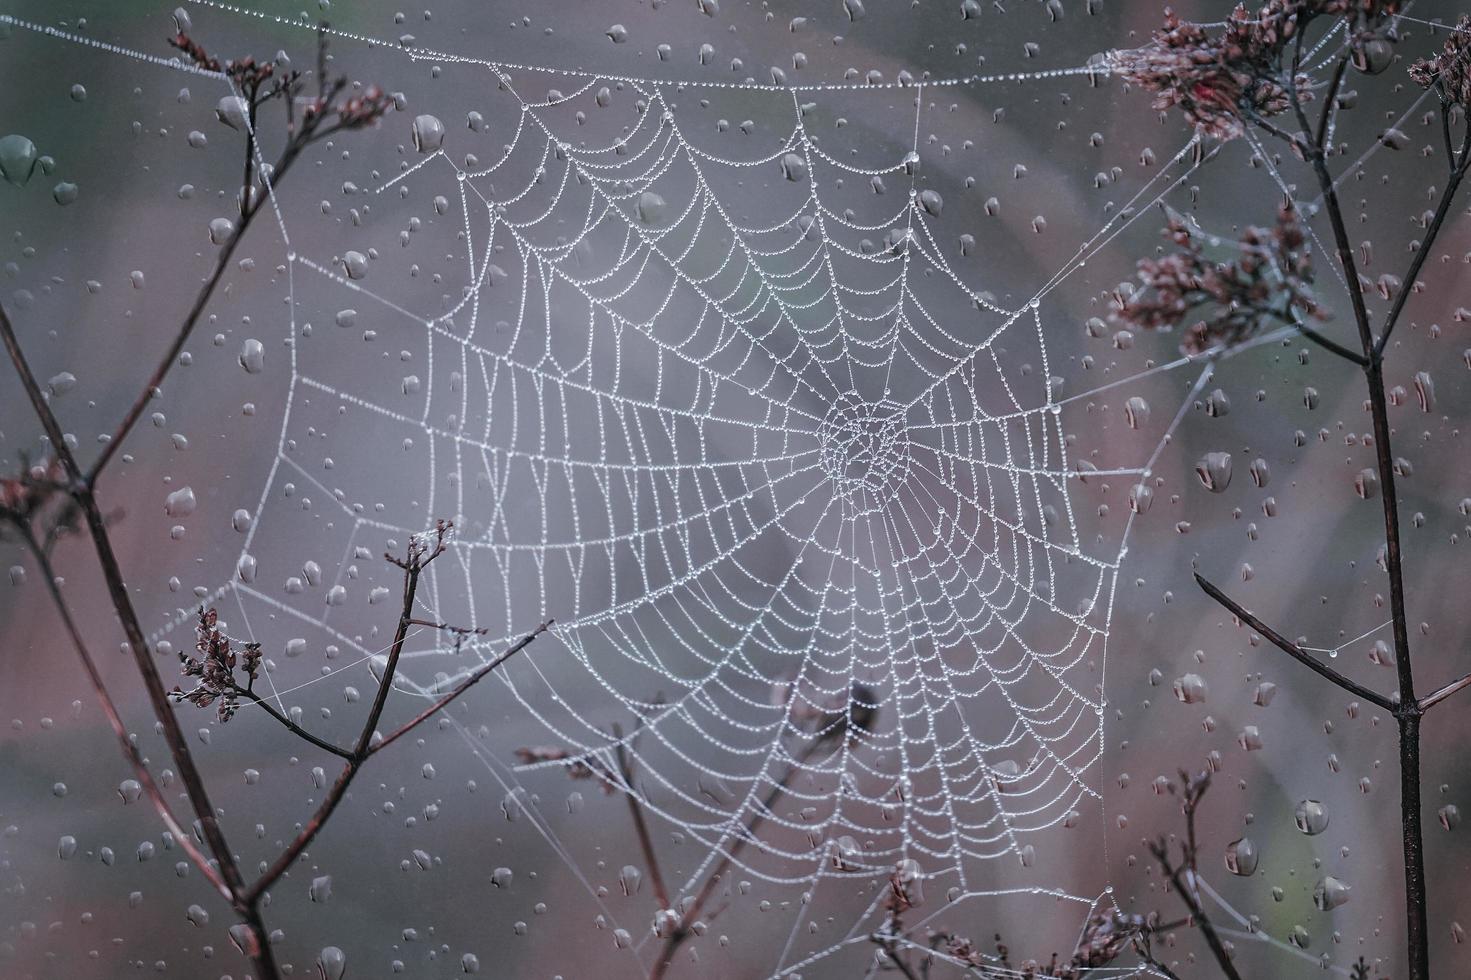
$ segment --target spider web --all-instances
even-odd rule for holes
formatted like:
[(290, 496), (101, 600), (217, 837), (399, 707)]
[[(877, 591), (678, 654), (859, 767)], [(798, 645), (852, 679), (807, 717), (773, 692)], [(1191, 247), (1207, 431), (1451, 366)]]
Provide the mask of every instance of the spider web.
[[(301, 480), (346, 516), (344, 567), (372, 536), (413, 534), (441, 516), (457, 524), (450, 553), (427, 572), (425, 614), (483, 631), (480, 635), (415, 632), (398, 683), (405, 693), (431, 698), (549, 617), (551, 637), (494, 677), (550, 741), (585, 760), (706, 855), (671, 892), (688, 897), (724, 861), (762, 882), (812, 889), (828, 878), (885, 878), (911, 858), (947, 900), (915, 927), (970, 899), (1063, 902), (1081, 923), (1114, 900), (1036, 884), (1030, 869), (1052, 833), (1106, 810), (1100, 779), (1109, 624), (1133, 519), (1099, 523), (1078, 504), (1079, 483), (1122, 477), (1145, 499), (1150, 473), (1214, 365), (1183, 357), (1070, 393), (1048, 354), (1068, 311), (1051, 294), (1191, 175), (1204, 156), (1196, 140), (1180, 148), (1022, 302), (999, 302), (1000, 284), (957, 268), (940, 239), (945, 203), (925, 177), (933, 151), (920, 137), (937, 90), (1097, 74), (1100, 66), (910, 82), (814, 85), (662, 81), (498, 62), (408, 48), (403, 56), (452, 66), (492, 90), (505, 149), (488, 165), (433, 145), (366, 195), (414, 195), (457, 226), (457, 293), (439, 310), (380, 292), (335, 256), (293, 243), (291, 217), (272, 196), (289, 282), (291, 380), (276, 454), (232, 579), (214, 597), (235, 600), (248, 629), (252, 607), (309, 624), (357, 654), (334, 674), (380, 660), (383, 651), (255, 585), (254, 551), (272, 530), (265, 502)], [(382, 441), (359, 449), (362, 481), (380, 453), (400, 444), (428, 453), (412, 507), (366, 511), (307, 470), (292, 451), (307, 403), (371, 417)], [(1094, 396), (1181, 368), (1194, 374), (1178, 410), (1156, 421), (1142, 453), (1099, 466), (1067, 436)], [(521, 778), (567, 762), (549, 758), (509, 768), (450, 713), (445, 718), (577, 878), (594, 891), (552, 822), (529, 800)], [(713, 150), (684, 123), (691, 91), (759, 120), (772, 136), (766, 151), (744, 157)], [(914, 139), (847, 160), (814, 130), (862, 112), (908, 112)], [(345, 364), (345, 336), (370, 338), (373, 323), (414, 347), (416, 373), (394, 377)], [(883, 890), (840, 942), (794, 957), (798, 913), (772, 975), (797, 971), (870, 938)], [(611, 102), (635, 103), (635, 121), (620, 128), (587, 123)], [(336, 307), (335, 328), (299, 312)], [(632, 785), (619, 776), (622, 756), (639, 776)], [(126, 57), (156, 58), (74, 37)], [(391, 50), (387, 41), (333, 32)], [(244, 17), (259, 13), (200, 1)]]

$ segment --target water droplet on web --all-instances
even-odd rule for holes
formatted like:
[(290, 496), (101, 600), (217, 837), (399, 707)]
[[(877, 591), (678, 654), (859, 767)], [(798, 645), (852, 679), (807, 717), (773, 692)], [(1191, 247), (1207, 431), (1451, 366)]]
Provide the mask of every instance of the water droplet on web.
[(142, 787), (140, 782), (135, 779), (126, 779), (121, 782), (118, 787), (118, 793), (125, 805), (136, 802), (142, 796)]
[(624, 896), (631, 896), (637, 893), (641, 885), (642, 875), (639, 869), (631, 865), (624, 865), (619, 874), (619, 884)]

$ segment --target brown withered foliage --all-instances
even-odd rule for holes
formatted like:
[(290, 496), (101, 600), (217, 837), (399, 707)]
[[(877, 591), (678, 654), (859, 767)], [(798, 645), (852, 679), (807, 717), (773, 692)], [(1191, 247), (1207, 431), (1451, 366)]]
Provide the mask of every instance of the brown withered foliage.
[(1416, 61), (1409, 69), (1410, 78), (1423, 87), (1435, 89), (1445, 104), (1471, 108), (1471, 15), (1462, 15), (1440, 52), (1433, 57)]
[(1147, 329), (1171, 330), (1194, 318), (1181, 342), (1182, 350), (1192, 354), (1246, 340), (1271, 320), (1294, 324), (1296, 316), (1326, 319), (1327, 313), (1313, 297), (1313, 260), (1294, 208), (1282, 205), (1274, 228), (1247, 227), (1227, 260), (1215, 261), (1207, 257), (1202, 239), (1177, 215), (1171, 213), (1162, 234), (1173, 243), (1177, 250), (1160, 258), (1143, 258), (1137, 264), (1138, 287), (1130, 296), (1116, 295), (1112, 315), (1116, 321)]
[(1284, 65), (1284, 52), (1311, 20), (1324, 16), (1344, 18), (1357, 52), (1385, 42), (1376, 34), (1384, 18), (1399, 8), (1398, 0), (1271, 0), (1254, 12), (1239, 4), (1217, 34), (1199, 25), (1183, 21), (1167, 7), (1163, 26), (1155, 31), (1151, 41), (1137, 50), (1114, 53), (1107, 63), (1120, 77), (1155, 94), (1154, 107), (1162, 111), (1178, 107), (1203, 134), (1226, 141), (1243, 135), (1247, 121), (1279, 115), (1290, 107), (1289, 84), (1304, 102), (1312, 98), (1308, 79)]
[(1152, 930), (1144, 918), (1116, 913), (1100, 913), (1089, 918), (1075, 952), (1067, 959), (1054, 952), (1047, 960), (1028, 959), (1017, 962), (1012, 960), (1010, 949), (998, 934), (995, 938), (995, 952), (988, 952), (969, 938), (948, 932), (937, 932), (930, 936), (929, 947), (945, 959), (969, 968), (968, 975), (989, 980), (1083, 980), (1097, 970), (1111, 966), (1119, 956), (1133, 950), (1148, 962), (1154, 962), (1149, 951), (1149, 940)]
[(46, 463), (28, 467), (23, 466), (19, 475), (0, 477), (0, 517), (15, 522), (27, 522), (44, 507), (53, 496), (60, 492), (64, 492), (67, 484), (67, 474), (59, 459), (52, 459)]
[(178, 702), (187, 701), (203, 709), (218, 701), (217, 718), (222, 723), (228, 722), (239, 708), (238, 694), (241, 689), (236, 680), (235, 672), (238, 666), (247, 678), (244, 690), (250, 690), (258, 676), (262, 655), (259, 643), (244, 643), (238, 653), (231, 639), (219, 629), (216, 609), (201, 610), (196, 629), (195, 656), (180, 652), (181, 672), (184, 676), (197, 678), (194, 687), (187, 692), (176, 686), (169, 695)]

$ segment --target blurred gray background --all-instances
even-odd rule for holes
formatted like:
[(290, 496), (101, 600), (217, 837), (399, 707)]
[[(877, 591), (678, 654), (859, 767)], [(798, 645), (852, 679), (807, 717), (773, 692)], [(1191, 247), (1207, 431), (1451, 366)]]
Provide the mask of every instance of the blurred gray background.
[[(263, 214), (174, 372), (101, 491), (136, 602), (162, 642), (187, 647), (199, 602), (217, 603), (233, 634), (259, 639), (309, 728), (344, 741), (356, 732), (373, 679), (362, 659), (392, 635), (397, 577), (380, 557), (438, 516), (459, 516), (466, 539), (567, 542), (654, 517), (585, 506), (592, 488), (539, 494), (531, 468), (499, 470), (451, 438), (463, 423), (499, 449), (641, 456), (595, 428), (593, 400), (557, 403), (461, 357), (471, 317), (463, 310), (432, 340), (420, 322), (460, 305), (488, 223), (472, 192), (466, 221), (453, 169), (503, 168), (470, 182), (494, 199), (535, 178), (545, 138), (518, 130), (519, 102), (479, 60), (504, 64), (520, 98), (573, 97), (542, 115), (560, 138), (599, 147), (640, 128), (642, 101), (658, 93), (689, 145), (725, 161), (774, 155), (797, 121), (790, 92), (678, 86), (679, 80), (839, 83), (849, 69), (924, 80), (1078, 68), (1097, 52), (1141, 44), (1162, 14), (1149, 3), (992, 4), (965, 21), (958, 0), (909, 4), (749, 3), (519, 2), (404, 7), (251, 3), (266, 19), (190, 3), (194, 35), (214, 53), (313, 61), (312, 22), (330, 20), (335, 68), (404, 96), (404, 111), (314, 151), (278, 189), (283, 227)], [(1191, 582), (1197, 568), (1289, 635), (1336, 654), (1342, 671), (1386, 691), (1394, 672), (1368, 659), (1388, 617), (1378, 504), (1354, 496), (1353, 476), (1373, 462), (1361, 378), (1300, 341), (1267, 342), (1219, 361), (1176, 365), (1178, 336), (1091, 334), (1086, 324), (1159, 241), (1154, 201), (1190, 163), (1167, 166), (1190, 134), (1116, 81), (1078, 74), (924, 87), (904, 88), (799, 92), (803, 123), (826, 153), (856, 167), (891, 168), (918, 142), (916, 186), (944, 197), (928, 234), (965, 285), (1014, 310), (1097, 246), (1038, 305), (1046, 362), (1029, 316), (1009, 326), (974, 379), (985, 398), (1007, 377), (1022, 408), (1037, 409), (1053, 376), (1070, 463), (1137, 469), (1169, 433), (1152, 471), (1154, 506), (1132, 521), (1103, 643), (1069, 644), (1067, 619), (1038, 608), (1019, 632), (1039, 649), (1070, 651), (1067, 682), (1105, 709), (1058, 742), (1088, 758), (1083, 799), (1061, 783), (1026, 837), (1036, 856), (933, 862), (921, 917), (987, 946), (1000, 933), (1017, 958), (1068, 954), (1091, 902), (1177, 917), (1142, 840), (1182, 830), (1177, 802), (1154, 786), (1180, 769), (1219, 765), (1202, 820), (1205, 876), (1232, 908), (1278, 940), (1303, 927), (1306, 956), (1237, 936), (1245, 976), (1306, 976), (1365, 957), (1393, 976), (1403, 947), (1394, 726), (1238, 629)], [(596, 740), (709, 656), (645, 632), (664, 669), (640, 668), (638, 630), (658, 630), (651, 614), (545, 639), (358, 777), (352, 796), (267, 909), (283, 960), (307, 976), (323, 946), (346, 950), (349, 976), (455, 977), (475, 961), (488, 976), (644, 976), (655, 950), (649, 884), (625, 897), (619, 869), (643, 865), (623, 800), (553, 769), (516, 771), (516, 747)], [(0, 135), (23, 133), (56, 162), (54, 173), (0, 188), (4, 298), (39, 377), (53, 380), (53, 405), (86, 456), (136, 393), (214, 258), (207, 224), (235, 208), (241, 138), (213, 118), (223, 84), (103, 48), (0, 25)], [(0, 976), (242, 976), (226, 934), (232, 915), (160, 840), (156, 814), (116, 791), (129, 774), (27, 558), (1, 541), (0, 650)], [(1465, 673), (1465, 451), (1468, 227), (1463, 204), (1437, 246), (1391, 352), (1396, 448), (1411, 473), (1402, 486), (1417, 677), (1426, 689)], [(812, 879), (803, 805), (829, 812), (835, 779), (805, 775), (734, 879), (736, 895), (705, 936), (687, 944), (672, 975), (766, 976), (859, 937), (799, 969), (804, 977), (863, 976), (882, 874)], [(423, 689), (548, 617), (577, 622), (689, 568), (642, 569), (625, 554), (585, 573), (469, 549), (444, 557), (425, 611), (490, 631), (482, 652), (418, 635), (404, 675)], [(1444, 170), (1436, 119), (1399, 67), (1350, 82), (1362, 99), (1340, 126), (1354, 167), (1343, 194), (1371, 278), (1402, 273)], [(721, 721), (767, 724), (765, 680), (786, 669), (773, 636), (732, 696), (640, 743), (664, 875), (682, 882), (702, 867), (713, 817), (690, 802), (748, 790), (768, 737)], [(498, 231), (500, 280), (480, 290), (473, 342), (517, 362), (589, 360), (588, 383), (630, 397), (690, 395), (693, 376), (658, 372), (653, 346), (622, 338), (570, 288), (542, 290), (534, 265)], [(247, 709), (226, 726), (187, 705), (180, 710), (244, 868), (271, 858), (318, 798), (310, 770), (332, 763)], [(1463, 974), (1465, 835), (1433, 823), (1442, 805), (1465, 806), (1465, 712), (1456, 704), (1426, 720), (1425, 784), (1433, 954), (1439, 976)], [(1274, 218), (1282, 181), (1308, 183), (1292, 160), (1260, 159), (1238, 140), (1162, 197), (1225, 238)], [(85, 539), (66, 538), (56, 554), (68, 594), (145, 754), (168, 765)], [(17, 3), (0, 13), (167, 60), (172, 3)], [(877, 646), (856, 673), (886, 699), (867, 762), (870, 794), (898, 771), (902, 700), (934, 670), (968, 662), (952, 645), (917, 668)], [(750, 168), (704, 164), (709, 191), (747, 228), (787, 222), (805, 195), (773, 162)], [(811, 452), (825, 392), (815, 365), (778, 396), (806, 413), (764, 427), (710, 426), (711, 459), (763, 458), (782, 437)], [(741, 558), (763, 577), (827, 578), (794, 544), (824, 520), (789, 484), (752, 506), (794, 510)], [(1134, 475), (1067, 482), (1081, 551), (1117, 558)], [(1005, 319), (979, 311), (940, 269), (916, 263), (913, 290), (936, 319), (914, 335), (976, 343)], [(580, 232), (588, 192), (573, 180), (564, 199), (544, 182), (505, 212), (539, 246)], [(900, 208), (908, 177), (886, 174), (886, 194), (817, 166), (823, 204), (875, 223)], [(0, 462), (9, 474), (44, 445), (9, 366), (0, 372)], [(854, 382), (865, 398), (913, 399), (948, 352), (916, 352)], [(886, 824), (877, 807), (854, 815), (877, 855), (946, 829), (944, 815)], [(619, 270), (623, 316), (648, 316), (672, 285), (667, 272)], [(661, 339), (707, 353), (717, 332), (693, 303), (660, 314)], [(445, 154), (378, 194), (373, 191), (418, 162), (410, 122), (422, 112), (443, 120)], [(1232, 452), (1236, 476), (1223, 494), (1206, 493), (1192, 470), (1210, 451)], [(982, 695), (964, 703), (977, 738), (999, 741), (1006, 707)], [(361, 292), (288, 256), (330, 268), (350, 249), (371, 257)], [(1077, 613), (1098, 575), (1056, 568), (1059, 609)], [(1183, 977), (1213, 976), (1195, 936), (1183, 929), (1169, 956)], [(603, 232), (575, 260), (582, 275), (618, 267), (619, 239)], [(766, 407), (729, 386), (705, 410), (751, 424)], [(250, 512), (254, 588), (225, 592), (245, 543), (232, 517)], [(655, 186), (675, 214), (695, 197), (695, 177), (676, 166)], [(1263, 855), (1256, 875), (1231, 877), (1220, 857), (1243, 834)], [(1328, 873), (1352, 886), (1350, 902), (1328, 913), (1313, 909), (1313, 884)], [(710, 367), (741, 381), (766, 376), (737, 340)], [(673, 636), (730, 644), (729, 622), (693, 614)], [(1299, 834), (1292, 813), (1302, 799), (1320, 800), (1331, 817), (1322, 835)], [(1188, 672), (1208, 682), (1204, 703), (1177, 703), (1169, 685)], [(1399, 54), (1412, 59), (1440, 43), (1407, 21)], [(946, 485), (939, 480), (908, 520), (940, 520)], [(199, 500), (187, 519), (165, 514), (165, 497), (187, 485)], [(686, 430), (646, 457), (699, 458)], [(688, 261), (725, 254), (716, 218)], [(1411, 384), (1421, 370), (1434, 378), (1435, 405), (1422, 413)], [(1094, 238), (1145, 187), (1140, 218)], [(1318, 255), (1324, 302), (1342, 309), (1344, 294)], [(1454, 20), (1453, 3), (1414, 3), (1415, 18)], [(1137, 395), (1152, 409), (1139, 430), (1126, 425), (1124, 404)], [(264, 371), (240, 369), (246, 339), (264, 344)], [(722, 788), (701, 775), (742, 757), (744, 767)], [(945, 904), (961, 874), (968, 891), (1021, 890)], [(1226, 5), (1180, 4), (1182, 16), (1218, 20)], [(1046, 703), (1046, 677), (1017, 687), (1022, 702)], [(651, 81), (592, 84), (565, 68)], [(1391, 124), (1411, 137), (1402, 150), (1375, 143)], [(737, 497), (746, 469), (705, 491)], [(330, 874), (332, 898), (313, 902), (307, 885)], [(64, 179), (81, 190), (64, 208), (50, 190)], [(1272, 470), (1260, 489), (1245, 474), (1258, 457)], [(840, 276), (863, 287), (866, 264), (851, 260)], [(1263, 681), (1277, 685), (1269, 707), (1252, 703)], [(403, 691), (387, 721), (418, 709)], [(728, 612), (757, 592), (711, 601)], [(997, 756), (1024, 764), (1034, 744)], [(1218, 388), (1230, 413), (1204, 410)], [(896, 555), (871, 558), (892, 580)]]

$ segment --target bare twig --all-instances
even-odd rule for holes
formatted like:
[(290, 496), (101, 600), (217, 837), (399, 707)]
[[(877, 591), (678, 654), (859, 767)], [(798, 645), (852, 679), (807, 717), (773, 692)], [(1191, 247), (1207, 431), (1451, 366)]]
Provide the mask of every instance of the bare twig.
[(1419, 704), (1421, 712), (1425, 711), (1454, 694), (1471, 686), (1471, 673), (1441, 687), (1420, 699)]
[(1337, 343), (1299, 320), (1294, 320), (1292, 323), (1301, 335), (1341, 358), (1348, 360), (1362, 367), (1367, 366), (1368, 361), (1362, 354)]
[(369, 748), (370, 755), (381, 751), (447, 706), (498, 667), (525, 648), (553, 625), (553, 620), (547, 620), (526, 636), (495, 659), (483, 665), (464, 678), (447, 694), (441, 697), (410, 720)]
[(242, 687), (237, 684), (232, 688), (236, 694), (253, 702), (294, 735), (330, 753), (343, 758), (350, 758), (350, 752), (320, 738), (294, 722), (263, 698), (247, 687)]
[(1204, 773), (1197, 778), (1182, 772), (1182, 808), (1186, 821), (1186, 839), (1181, 843), (1182, 859), (1178, 865), (1173, 862), (1167, 840), (1162, 838), (1149, 844), (1150, 849), (1185, 904), (1195, 924), (1200, 930), (1214, 959), (1227, 980), (1242, 980), (1230, 955), (1204, 908), (1196, 886), (1198, 848), (1196, 836), (1196, 812), (1200, 801), (1209, 787), (1210, 773)]
[(1211, 597), (1244, 623), (1295, 659), (1345, 690), (1390, 711), (1397, 709), (1395, 703), (1388, 698), (1346, 677), (1303, 650), (1295, 643), (1287, 639), (1237, 603), (1197, 572), (1193, 575), (1200, 587)]
[(623, 742), (621, 728), (616, 723), (611, 731), (616, 742), (616, 758), (625, 796), (640, 847), (650, 872), (651, 883), (661, 911), (671, 908), (669, 895), (643, 811), (643, 806), (637, 789), (634, 784), (634, 774), (631, 761)]
[[(70, 499), (54, 526), (38, 541), (26, 515), (22, 533), (48, 581), (48, 589), (110, 721), (152, 802), (191, 860), (234, 908), (244, 927), (231, 930), (232, 938), (251, 961), (257, 980), (275, 980), (280, 976), (261, 912), (261, 889), (247, 887), (226, 839), (152, 656), (109, 535), (108, 525), (95, 494), (96, 482), (159, 389), (206, 308), (263, 199), (254, 192), (257, 145), (257, 109), (263, 102), (280, 97), (288, 103), (288, 139), (272, 174), (278, 181), (307, 147), (337, 132), (374, 124), (392, 104), (377, 87), (338, 102), (347, 80), (319, 78), (321, 96), (309, 105), (298, 122), (293, 104), (301, 78), (295, 71), (266, 85), (275, 76), (275, 66), (247, 59), (222, 65), (186, 34), (178, 34), (170, 43), (204, 68), (226, 75), (247, 103), (247, 133), (240, 200), (240, 222), (225, 243), (159, 363), (88, 471), (82, 470), (22, 350), (8, 313), (0, 305), (0, 337), (65, 479), (54, 489)], [(63, 527), (70, 527), (78, 517), (85, 523), (114, 608), (187, 797), (210, 856), (196, 847), (166, 806), (126, 731), (56, 584), (48, 552)], [(342, 751), (309, 734), (247, 691), (242, 691), (302, 738), (340, 756)], [(318, 64), (325, 71), (325, 32), (319, 39)], [(10, 522), (22, 526), (12, 513), (6, 515)], [(366, 734), (356, 752), (366, 750)]]
[(123, 753), (130, 764), (146, 796), (176, 841), (214, 889), (227, 901), (233, 902), (235, 895), (194, 841), (193, 835), (185, 830), (173, 813), (129, 733), (82, 636), (79, 627), (58, 587), (56, 575), (48, 554), (37, 540), (31, 527), (16, 521), (15, 525), (36, 561), (48, 592), (77, 653), (105, 715)]

